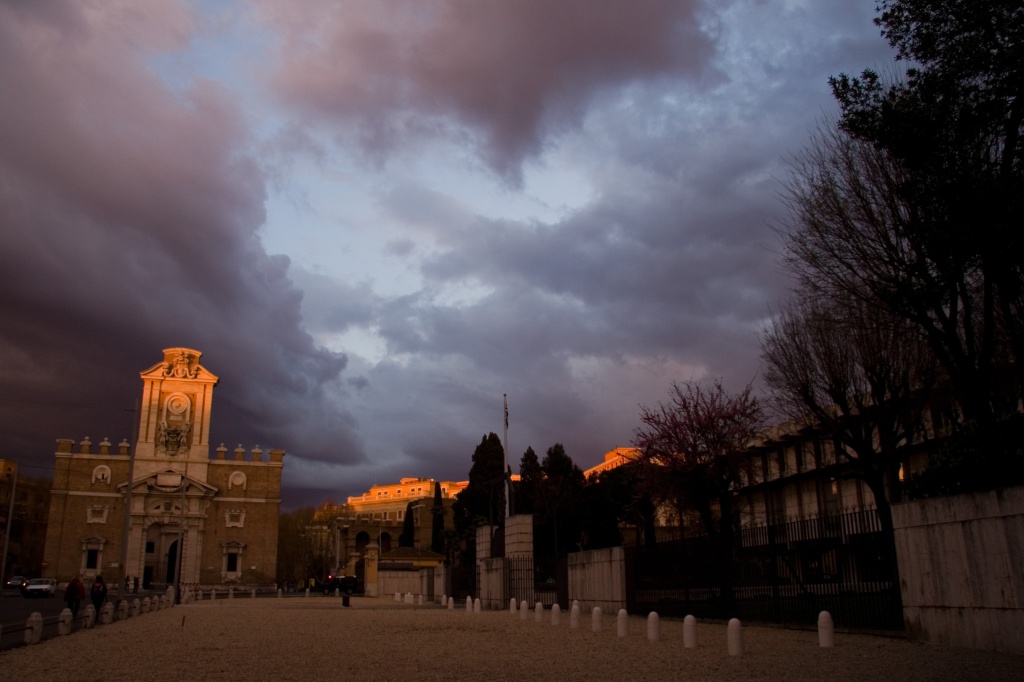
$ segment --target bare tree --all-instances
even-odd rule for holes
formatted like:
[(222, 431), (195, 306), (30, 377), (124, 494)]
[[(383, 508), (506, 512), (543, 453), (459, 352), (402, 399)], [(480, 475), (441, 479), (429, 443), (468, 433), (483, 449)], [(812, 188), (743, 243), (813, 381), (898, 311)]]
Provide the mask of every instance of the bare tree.
[(696, 511), (706, 532), (713, 537), (733, 538), (736, 522), (733, 500), (733, 488), (737, 482), (745, 450), (764, 427), (764, 411), (760, 401), (753, 395), (751, 384), (735, 395), (726, 391), (719, 379), (708, 383), (692, 381), (673, 385), (669, 401), (652, 408), (641, 406), (641, 426), (634, 431), (633, 445), (642, 452), (638, 460), (643, 467), (644, 484), (656, 499), (673, 501), (682, 518), (688, 510)]
[(892, 531), (890, 503), (899, 501), (901, 490), (898, 480), (902, 452), (921, 435), (922, 415), (935, 380), (936, 370), (933, 357), (911, 323), (878, 310), (859, 298), (842, 305), (808, 296), (786, 305), (774, 318), (761, 340), (766, 382), (776, 405), (796, 424), (816, 428), (832, 440), (837, 457), (846, 463), (850, 477), (862, 480), (873, 493), (880, 520), (887, 531)]

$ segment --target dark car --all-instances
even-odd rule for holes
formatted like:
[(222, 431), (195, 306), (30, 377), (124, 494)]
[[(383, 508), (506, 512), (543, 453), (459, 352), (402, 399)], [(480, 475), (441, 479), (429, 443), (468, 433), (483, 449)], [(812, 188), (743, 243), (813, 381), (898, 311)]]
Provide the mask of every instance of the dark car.
[(322, 584), (324, 594), (332, 595), (336, 589), (340, 594), (347, 595), (352, 595), (359, 591), (359, 586), (358, 579), (354, 576), (330, 576), (326, 582)]
[(4, 589), (10, 589), (21, 590), (24, 585), (28, 583), (28, 578), (18, 575), (14, 575), (3, 584)]

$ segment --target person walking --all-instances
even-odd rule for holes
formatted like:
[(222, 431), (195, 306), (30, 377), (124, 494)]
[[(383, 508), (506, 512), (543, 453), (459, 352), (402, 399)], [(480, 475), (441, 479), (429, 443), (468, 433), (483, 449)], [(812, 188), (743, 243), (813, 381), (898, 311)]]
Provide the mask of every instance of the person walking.
[(81, 600), (85, 597), (85, 587), (80, 578), (76, 575), (67, 585), (64, 596), (64, 600), (72, 614), (73, 619), (77, 617), (78, 612)]
[(106, 600), (107, 592), (107, 588), (101, 575), (97, 575), (95, 578), (90, 590), (90, 598), (98, 615)]

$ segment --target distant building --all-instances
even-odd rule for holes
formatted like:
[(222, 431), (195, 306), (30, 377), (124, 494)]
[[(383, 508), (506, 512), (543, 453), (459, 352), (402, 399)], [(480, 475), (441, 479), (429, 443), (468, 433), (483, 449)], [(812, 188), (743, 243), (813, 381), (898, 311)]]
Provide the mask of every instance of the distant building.
[(616, 468), (637, 459), (641, 453), (639, 449), (630, 447), (618, 447), (609, 451), (605, 454), (601, 463), (584, 471), (584, 477), (588, 479), (593, 475)]
[[(89, 577), (102, 573), (109, 581), (121, 581), (126, 576), (139, 577), (146, 585), (161, 586), (172, 583), (180, 564), (180, 583), (208, 585), (274, 584), (275, 576), (283, 450), (269, 450), (267, 460), (258, 446), (248, 453), (240, 445), (231, 452), (222, 444), (210, 460), (209, 435), (214, 388), (220, 380), (200, 364), (201, 352), (186, 348), (165, 348), (163, 360), (141, 374), (143, 389), (138, 442), (132, 459), (127, 441), (114, 446), (105, 438), (96, 451), (88, 436), (76, 445), (72, 440), (58, 439), (46, 542), (44, 575), (66, 581), (77, 574)], [(126, 566), (120, 566), (126, 491), (132, 488)]]
[[(43, 568), (43, 545), (49, 508), (50, 481), (42, 477), (29, 477), (19, 474), (17, 461), (9, 459), (0, 459), (0, 555), (7, 560), (0, 568), (0, 577), (5, 579), (13, 575), (38, 576)], [(4, 546), (8, 536), (10, 545)]]

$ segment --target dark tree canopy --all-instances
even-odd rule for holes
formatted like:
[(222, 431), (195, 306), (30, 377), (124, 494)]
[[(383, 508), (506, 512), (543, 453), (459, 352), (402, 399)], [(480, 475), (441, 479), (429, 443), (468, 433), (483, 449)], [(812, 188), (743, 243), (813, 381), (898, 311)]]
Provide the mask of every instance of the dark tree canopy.
[(485, 523), (491, 525), (503, 525), (505, 509), (504, 492), (506, 477), (504, 462), (504, 451), (499, 437), (493, 432), (483, 437), (473, 453), (468, 485), (457, 497), (457, 520), (460, 530)]
[(431, 509), (432, 525), (431, 546), (431, 550), (436, 553), (443, 553), (445, 549), (444, 542), (444, 515), (445, 513), (440, 482), (435, 481), (433, 501)]

